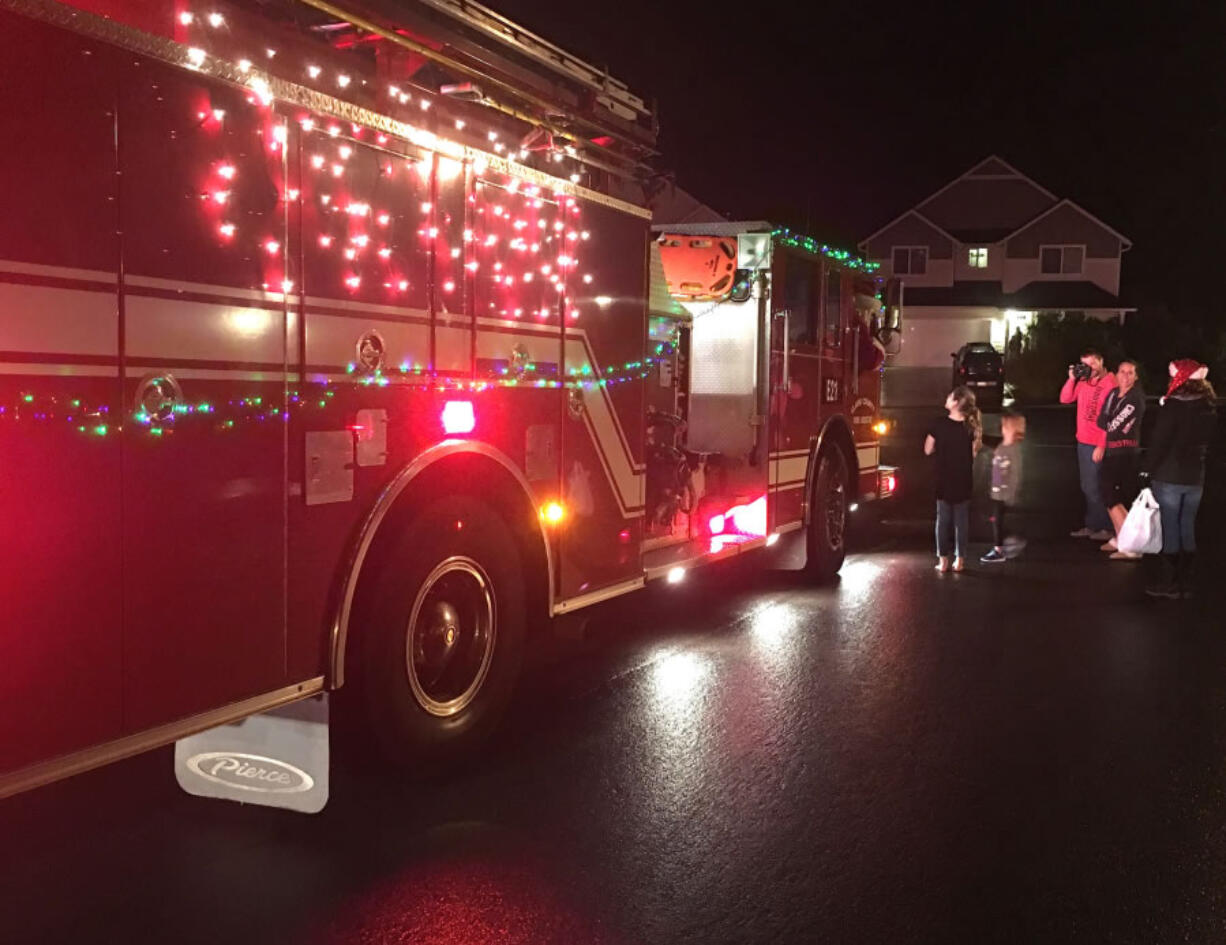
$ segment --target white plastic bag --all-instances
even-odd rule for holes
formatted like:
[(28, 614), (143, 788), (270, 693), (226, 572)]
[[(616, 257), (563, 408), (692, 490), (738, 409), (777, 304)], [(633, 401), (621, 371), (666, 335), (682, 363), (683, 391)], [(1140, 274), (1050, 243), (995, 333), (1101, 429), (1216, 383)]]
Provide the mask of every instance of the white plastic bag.
[(1162, 535), (1159, 505), (1149, 488), (1143, 488), (1132, 505), (1118, 536), (1117, 544), (1120, 551), (1130, 553), (1153, 554), (1159, 553), (1162, 548)]

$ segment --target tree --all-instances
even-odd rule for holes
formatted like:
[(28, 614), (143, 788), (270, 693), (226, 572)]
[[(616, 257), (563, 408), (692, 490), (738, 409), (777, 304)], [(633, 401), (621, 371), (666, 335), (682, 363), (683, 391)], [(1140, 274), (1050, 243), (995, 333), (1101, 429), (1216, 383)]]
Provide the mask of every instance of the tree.
[(1102, 352), (1107, 366), (1112, 369), (1126, 356), (1138, 362), (1141, 385), (1150, 395), (1165, 392), (1169, 361), (1180, 358), (1192, 358), (1210, 364), (1210, 375), (1226, 382), (1226, 326), (1215, 324), (1209, 316), (1176, 316), (1165, 304), (1156, 303), (1128, 315), (1123, 326), (1114, 321), (1100, 321), (1080, 314), (1040, 313), (1028, 331), (1011, 337), (1006, 347), (1006, 379), (1015, 400), (1021, 403), (1054, 402), (1067, 375), (1067, 366), (1077, 360), (1083, 350), (1093, 347)]
[(1067, 366), (1075, 362), (1086, 348), (1094, 348), (1102, 352), (1108, 364), (1114, 365), (1124, 354), (1120, 325), (1113, 321), (1107, 322), (1087, 317), (1080, 313), (1040, 313), (1027, 331), (1013, 336), (1007, 344), (1005, 374), (1014, 399), (1020, 403), (1042, 403), (1055, 401), (1067, 374)]

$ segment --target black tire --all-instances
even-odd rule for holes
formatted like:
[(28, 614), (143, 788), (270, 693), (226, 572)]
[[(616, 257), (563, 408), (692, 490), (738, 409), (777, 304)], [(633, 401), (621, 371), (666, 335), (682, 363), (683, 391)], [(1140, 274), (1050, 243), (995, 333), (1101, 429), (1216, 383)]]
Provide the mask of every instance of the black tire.
[(471, 757), (497, 726), (511, 696), (522, 664), (525, 630), (524, 574), (517, 542), (503, 519), (482, 501), (454, 496), (430, 505), (397, 536), (370, 588), (369, 622), (363, 627), (358, 681), (372, 734), (386, 757), (396, 764), (429, 774)]
[(845, 558), (848, 517), (847, 507), (848, 473), (846, 460), (841, 450), (835, 446), (822, 451), (818, 459), (818, 468), (811, 499), (806, 571), (814, 581), (829, 582), (839, 571)]

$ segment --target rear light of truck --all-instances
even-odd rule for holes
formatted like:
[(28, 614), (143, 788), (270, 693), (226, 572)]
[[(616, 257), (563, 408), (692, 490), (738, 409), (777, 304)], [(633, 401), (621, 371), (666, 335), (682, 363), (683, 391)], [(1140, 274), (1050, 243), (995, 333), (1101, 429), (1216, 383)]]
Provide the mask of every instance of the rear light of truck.
[(710, 515), (706, 521), (708, 533), (712, 536), (726, 536), (743, 538), (750, 537), (764, 537), (767, 533), (767, 520), (766, 496), (763, 495), (750, 502), (730, 507), (723, 512)]
[(441, 416), (441, 421), (444, 433), (449, 436), (469, 434), (475, 429), (475, 412), (471, 401), (449, 401), (444, 404)]
[(878, 494), (880, 498), (885, 498), (891, 496), (896, 492), (899, 483), (897, 471), (894, 467), (883, 467), (879, 469), (878, 479), (879, 485)]

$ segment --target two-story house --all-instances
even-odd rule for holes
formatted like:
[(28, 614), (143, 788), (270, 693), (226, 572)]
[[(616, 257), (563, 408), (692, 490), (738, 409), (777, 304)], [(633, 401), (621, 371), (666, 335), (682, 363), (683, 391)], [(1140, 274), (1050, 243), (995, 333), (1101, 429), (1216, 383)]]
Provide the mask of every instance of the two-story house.
[(1130, 310), (1119, 298), (1121, 254), (1132, 246), (1126, 237), (1073, 202), (1058, 197), (996, 156), (990, 156), (859, 243), (865, 257), (881, 264), (883, 274), (900, 276), (905, 286), (905, 322), (902, 348), (887, 367), (884, 398), (891, 406), (940, 402), (951, 381), (951, 354), (965, 343), (983, 341), (1003, 351), (1008, 338), (1027, 327), (1039, 312), (1081, 313), (1100, 319), (1120, 319)]

